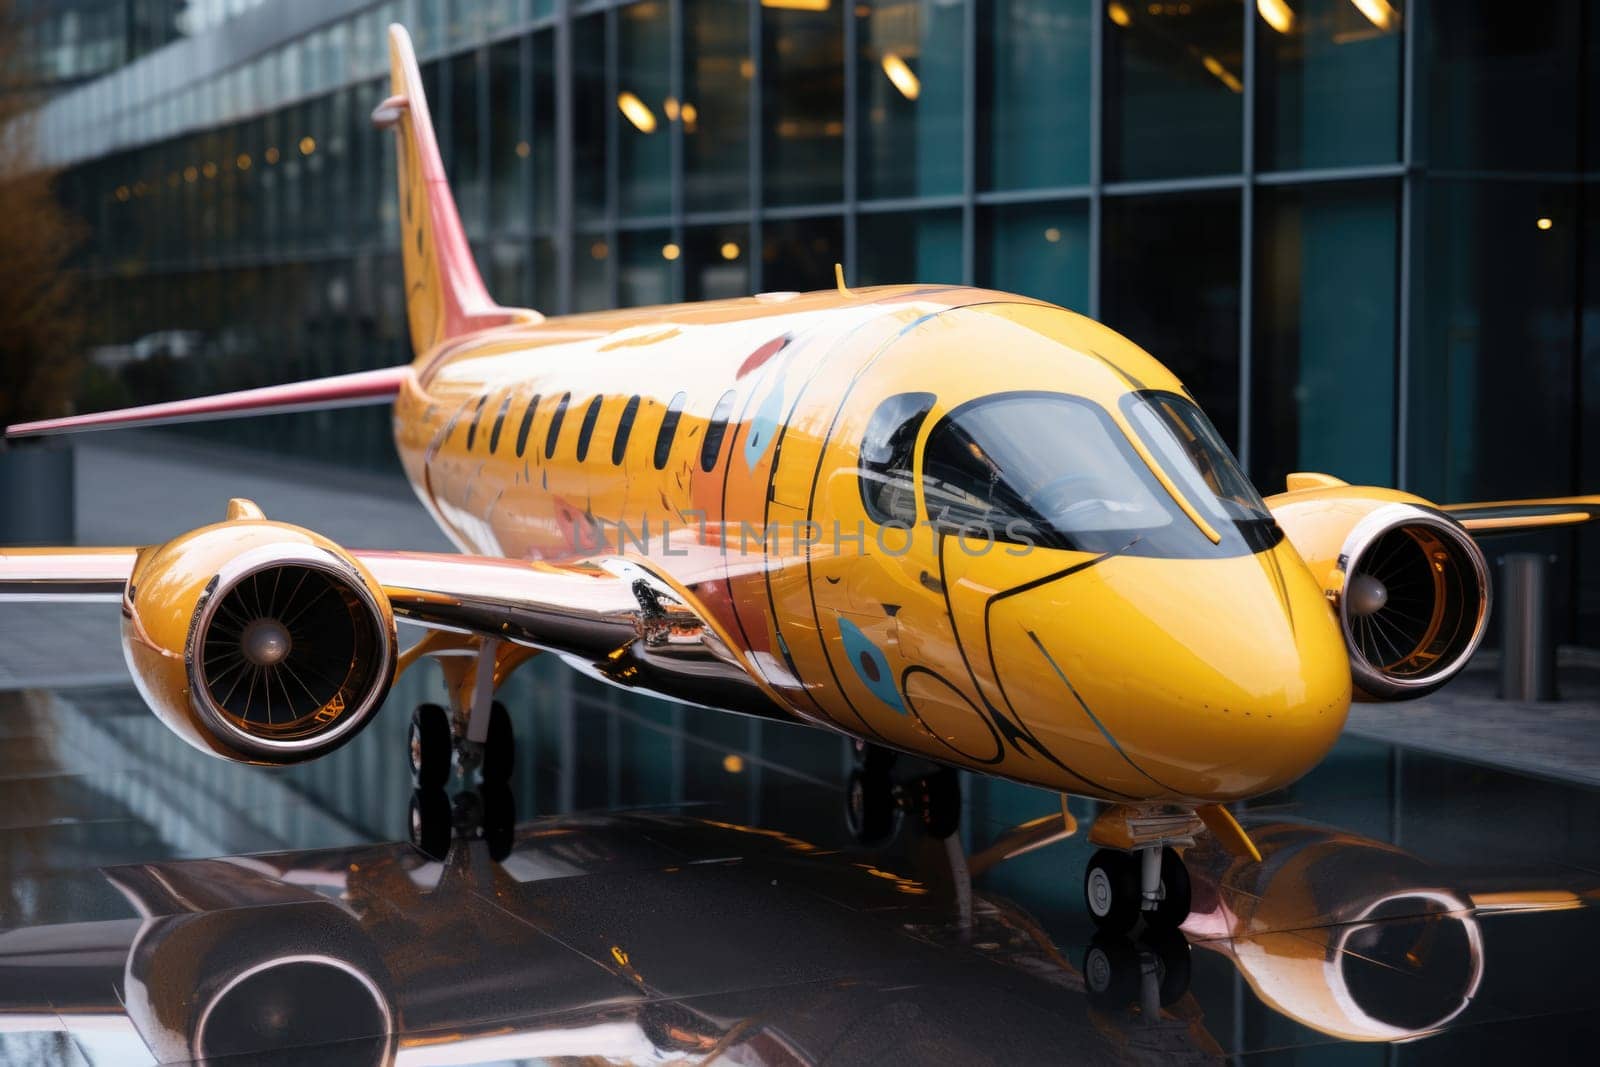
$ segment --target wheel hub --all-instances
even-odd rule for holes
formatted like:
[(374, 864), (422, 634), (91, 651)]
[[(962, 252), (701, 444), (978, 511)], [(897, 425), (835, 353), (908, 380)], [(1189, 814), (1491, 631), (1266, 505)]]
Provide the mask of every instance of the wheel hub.
[(1087, 897), (1091, 910), (1096, 916), (1103, 917), (1110, 912), (1114, 901), (1114, 891), (1109, 875), (1101, 868), (1097, 867), (1088, 872), (1087, 885)]

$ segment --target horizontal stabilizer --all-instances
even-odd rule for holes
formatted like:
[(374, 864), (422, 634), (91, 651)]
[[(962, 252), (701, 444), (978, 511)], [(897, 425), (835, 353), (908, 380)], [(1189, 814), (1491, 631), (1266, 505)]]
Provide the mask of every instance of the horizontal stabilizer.
[(123, 428), (144, 427), (309, 410), (320, 410), (390, 402), (413, 373), (411, 367), (397, 367), (353, 373), (309, 381), (95, 413), (42, 420), (8, 426), (5, 433), (6, 439)]

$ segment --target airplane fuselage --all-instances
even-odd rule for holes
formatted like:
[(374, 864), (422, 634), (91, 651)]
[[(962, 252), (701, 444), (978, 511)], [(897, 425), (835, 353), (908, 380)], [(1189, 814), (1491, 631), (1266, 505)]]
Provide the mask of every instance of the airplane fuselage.
[[(725, 301), (571, 316), (460, 337), (419, 361), (417, 385), (400, 391), (393, 424), (403, 465), (419, 496), (454, 542), (471, 554), (570, 564), (610, 558), (634, 559), (682, 590), (715, 627), (764, 710), (934, 759), (1071, 793), (1115, 800), (1223, 800), (1256, 794), (1300, 776), (1333, 744), (1350, 703), (1349, 660), (1333, 616), (1305, 565), (1268, 519), (1242, 522), (1196, 496), (1193, 474), (1164, 461), (1140, 398), (1185, 411), (1193, 406), (1171, 372), (1113, 331), (1070, 312), (1018, 296), (965, 288), (906, 286)], [(1064, 533), (1039, 522), (1034, 496), (1007, 514), (993, 505), (1019, 462), (1060, 465), (1028, 483), (1070, 520)], [(676, 699), (707, 702), (691, 671), (651, 690)]]

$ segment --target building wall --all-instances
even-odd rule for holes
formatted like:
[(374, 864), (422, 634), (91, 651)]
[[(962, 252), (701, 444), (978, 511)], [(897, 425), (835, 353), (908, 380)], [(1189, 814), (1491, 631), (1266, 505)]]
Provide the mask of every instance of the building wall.
[[(1453, 500), (1600, 489), (1600, 450), (1586, 426), (1595, 403), (1594, 224), (1586, 207), (1595, 135), (1596, 16), (1579, 0), (1530, 5), (1412, 0), (904, 0), (644, 0), (625, 4), (535, 0), (284, 0), (153, 54), (47, 108), (42, 130), (69, 199), (94, 227), (80, 267), (96, 301), (96, 361), (85, 403), (138, 401), (390, 364), (405, 357), (389, 142), (365, 118), (386, 92), (382, 25), (403, 20), (417, 39), (447, 162), (473, 244), (496, 297), (554, 312), (829, 285), (836, 259), (853, 283), (969, 281), (1046, 298), (1106, 320), (1171, 365), (1187, 382), (1268, 493), (1293, 469), (1315, 469)], [(262, 420), (203, 431), (270, 446), (391, 463), (381, 411), (306, 422)], [(1571, 633), (1592, 638), (1600, 608), (1600, 545), (1562, 533), (1510, 544), (1559, 554), (1561, 588)]]

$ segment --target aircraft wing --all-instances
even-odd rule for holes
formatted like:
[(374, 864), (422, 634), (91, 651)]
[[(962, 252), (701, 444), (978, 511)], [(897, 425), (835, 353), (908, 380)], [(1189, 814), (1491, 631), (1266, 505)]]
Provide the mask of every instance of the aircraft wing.
[[(513, 642), (557, 654), (587, 672), (645, 690), (697, 702), (711, 698), (718, 707), (759, 709), (776, 699), (760, 672), (694, 592), (637, 561), (617, 557), (567, 565), (442, 553), (350, 550), (381, 587), (398, 619), (430, 628)], [(103, 601), (121, 603), (139, 548), (0, 548), (0, 602)], [(694, 682), (688, 695), (679, 695), (684, 679)]]
[(1460, 522), (1468, 530), (1478, 536), (1515, 533), (1581, 524), (1600, 519), (1600, 495), (1454, 504), (1441, 508)]

